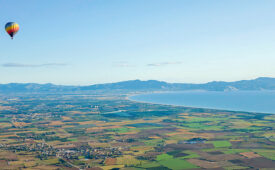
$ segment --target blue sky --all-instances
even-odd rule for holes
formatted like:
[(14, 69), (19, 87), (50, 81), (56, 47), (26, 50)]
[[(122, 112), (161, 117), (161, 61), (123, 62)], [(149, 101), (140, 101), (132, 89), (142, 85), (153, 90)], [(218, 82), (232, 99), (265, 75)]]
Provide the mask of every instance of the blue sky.
[[(0, 83), (19, 82), (27, 82), (81, 85), (138, 79), (145, 80), (152, 79), (173, 82), (189, 82), (198, 83), (216, 80), (230, 81), (244, 79), (251, 79), (262, 76), (275, 77), (275, 0), (232, 0), (228, 1), (218, 0), (70, 0), (49, 0), (45, 1), (35, 0), (0, 0), (0, 25), (4, 28), (0, 32)], [(14, 21), (19, 23), (20, 29), (14, 40), (10, 40), (4, 29), (5, 22)]]

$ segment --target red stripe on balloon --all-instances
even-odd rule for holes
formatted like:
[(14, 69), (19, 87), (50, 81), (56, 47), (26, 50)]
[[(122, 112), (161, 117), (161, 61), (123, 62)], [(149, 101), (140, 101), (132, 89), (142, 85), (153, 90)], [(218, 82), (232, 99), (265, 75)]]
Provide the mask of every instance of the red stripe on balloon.
[(14, 33), (14, 31), (13, 30), (9, 30), (8, 33), (9, 34)]
[(8, 32), (7, 30), (8, 34), (9, 34), (18, 32), (19, 28), (14, 28), (10, 29)]

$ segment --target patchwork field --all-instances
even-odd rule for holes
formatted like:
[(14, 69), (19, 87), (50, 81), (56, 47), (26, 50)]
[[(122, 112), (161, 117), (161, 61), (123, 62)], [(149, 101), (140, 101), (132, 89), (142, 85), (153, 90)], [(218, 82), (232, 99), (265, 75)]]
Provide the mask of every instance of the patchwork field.
[(167, 169), (177, 170), (186, 169), (223, 169), (227, 170), (240, 169), (271, 169), (275, 167), (275, 115), (267, 114), (246, 113), (181, 107), (140, 103), (127, 100), (126, 95), (115, 95), (111, 96), (105, 95), (56, 95), (31, 94), (22, 96), (0, 96), (1, 101), (0, 108), (0, 163), (1, 169), (92, 169), (97, 170), (104, 169), (114, 169), (135, 170), (146, 169), (150, 170)]

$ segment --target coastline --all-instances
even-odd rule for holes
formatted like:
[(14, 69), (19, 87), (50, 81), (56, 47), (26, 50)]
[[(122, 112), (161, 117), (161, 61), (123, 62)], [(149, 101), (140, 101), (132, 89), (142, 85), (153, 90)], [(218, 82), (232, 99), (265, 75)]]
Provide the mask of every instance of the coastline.
[(163, 105), (175, 107), (181, 107), (193, 109), (201, 109), (217, 111), (223, 112), (223, 111), (227, 112), (240, 113), (260, 114), (263, 114), (274, 115), (275, 113), (262, 112), (252, 111), (235, 110), (231, 109), (214, 108), (208, 107), (198, 107), (182, 105), (173, 104), (169, 104), (153, 102), (144, 101), (140, 100), (136, 100), (131, 97), (133, 97), (141, 95), (159, 94), (172, 93), (190, 92), (195, 92), (196, 91), (162, 91), (160, 92), (147, 92), (136, 94), (128, 94), (125, 98), (125, 99), (133, 102), (149, 104)]

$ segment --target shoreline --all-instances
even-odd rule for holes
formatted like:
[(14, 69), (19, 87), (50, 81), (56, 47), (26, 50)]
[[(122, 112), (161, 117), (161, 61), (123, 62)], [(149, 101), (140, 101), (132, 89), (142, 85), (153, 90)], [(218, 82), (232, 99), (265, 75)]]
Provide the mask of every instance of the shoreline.
[(231, 112), (238, 113), (236, 112), (242, 113), (259, 114), (274, 115), (275, 113), (258, 112), (248, 111), (233, 110), (225, 109), (213, 108), (199, 107), (189, 106), (173, 104), (168, 104), (158, 103), (142, 101), (131, 99), (131, 97), (142, 95), (159, 94), (167, 93), (171, 93), (188, 92), (186, 91), (170, 91), (172, 92), (167, 91), (164, 91), (160, 92), (148, 92), (136, 94), (130, 94), (125, 97), (125, 99), (133, 102), (149, 104), (166, 105), (176, 107), (183, 107), (193, 109), (204, 109), (216, 111), (222, 111)]

